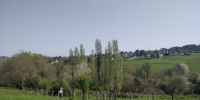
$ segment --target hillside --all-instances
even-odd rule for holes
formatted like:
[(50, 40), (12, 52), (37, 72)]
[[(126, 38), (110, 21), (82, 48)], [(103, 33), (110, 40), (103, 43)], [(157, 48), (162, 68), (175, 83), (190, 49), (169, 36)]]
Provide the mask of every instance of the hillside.
[(135, 67), (138, 66), (142, 66), (143, 63), (148, 61), (153, 63), (153, 64), (157, 71), (158, 70), (162, 70), (164, 69), (174, 67), (171, 65), (181, 63), (185, 63), (189, 66), (189, 70), (192, 72), (196, 71), (200, 71), (200, 53), (194, 53), (196, 54), (187, 55), (189, 56), (185, 55), (180, 55), (169, 57), (158, 59), (159, 58), (151, 59), (144, 59), (143, 57), (139, 57), (135, 59), (129, 60), (125, 60), (123, 61), (123, 65), (131, 65)]
[(25, 93), (18, 89), (7, 87), (1, 87), (0, 85), (0, 100), (60, 100), (60, 98), (53, 97), (52, 99), (52, 97), (40, 96), (33, 95), (30, 93)]
[(7, 60), (12, 57), (2, 56), (0, 56), (0, 62), (2, 62)]

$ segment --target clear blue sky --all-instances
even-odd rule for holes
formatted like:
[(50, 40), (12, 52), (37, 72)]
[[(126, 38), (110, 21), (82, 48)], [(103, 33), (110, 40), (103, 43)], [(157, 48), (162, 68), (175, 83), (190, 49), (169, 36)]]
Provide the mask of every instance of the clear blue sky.
[(200, 0), (0, 0), (0, 56), (11, 56), (20, 50), (30, 51), (33, 53), (40, 53), (49, 56), (68, 56), (70, 48), (74, 49), (76, 47), (80, 48), (81, 43), (85, 46), (86, 55), (90, 54), (92, 49), (95, 50), (95, 41), (97, 38), (101, 40), (102, 44), (103, 52), (105, 51), (105, 47), (107, 47), (108, 41), (118, 40), (120, 51), (135, 51), (136, 49), (153, 50), (163, 48), (161, 47), (169, 48), (173, 46), (182, 46), (188, 44), (200, 44)]

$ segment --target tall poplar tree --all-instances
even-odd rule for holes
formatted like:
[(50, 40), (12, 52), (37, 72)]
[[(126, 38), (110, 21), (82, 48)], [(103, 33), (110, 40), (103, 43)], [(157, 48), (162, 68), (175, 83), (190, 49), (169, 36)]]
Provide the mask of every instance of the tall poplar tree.
[(113, 50), (112, 45), (112, 44), (109, 40), (108, 43), (108, 66), (109, 74), (109, 78), (108, 82), (109, 90), (114, 90), (114, 69), (113, 60), (113, 56), (112, 51), (113, 53), (112, 48)]
[(116, 40), (114, 40), (112, 41), (113, 45), (112, 43), (113, 48), (113, 52), (114, 58), (113, 59), (114, 63), (113, 61), (114, 69), (114, 88), (116, 91), (120, 91), (121, 90), (122, 80), (122, 61), (123, 61), (120, 55), (120, 52), (118, 46), (118, 41)]
[(105, 48), (105, 52), (104, 61), (104, 78), (103, 82), (107, 84), (108, 84), (109, 78), (109, 65), (108, 60), (109, 62), (108, 50), (109, 49)]
[(94, 50), (91, 51), (90, 60), (91, 70), (91, 74), (92, 78), (96, 78), (96, 72), (95, 63), (94, 54)]
[(72, 73), (72, 78), (74, 74), (74, 67), (73, 66), (74, 62), (74, 58), (73, 51), (74, 50), (70, 49), (69, 56), (69, 63), (71, 67), (72, 71), (71, 75)]
[(102, 50), (101, 41), (98, 39), (97, 38), (95, 44), (96, 58), (96, 67), (98, 75), (98, 80), (100, 81), (101, 80), (100, 77), (101, 61), (102, 57)]
[(77, 47), (75, 47), (74, 53), (75, 61), (75, 63), (74, 61), (75, 66), (80, 63), (80, 55), (79, 51)]
[(80, 44), (80, 59), (81, 63), (84, 59), (84, 61), (87, 61), (87, 57), (85, 55), (85, 50), (83, 44)]

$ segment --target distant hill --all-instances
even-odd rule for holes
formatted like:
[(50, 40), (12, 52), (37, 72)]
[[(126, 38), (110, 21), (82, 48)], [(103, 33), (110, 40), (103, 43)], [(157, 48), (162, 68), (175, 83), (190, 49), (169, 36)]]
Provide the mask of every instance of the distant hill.
[(7, 60), (12, 57), (2, 56), (0, 56), (0, 62), (2, 62)]
[(137, 59), (125, 60), (123, 61), (123, 65), (131, 65), (135, 67), (141, 67), (145, 62), (149, 62), (153, 63), (153, 67), (154, 66), (156, 70), (163, 70), (168, 68), (172, 68), (173, 66), (173, 64), (177, 64), (184, 63), (188, 65), (191, 72), (198, 71), (200, 72), (200, 53), (193, 53), (195, 54), (187, 55), (182, 55), (170, 56), (163, 58), (148, 59), (144, 59), (144, 56), (140, 57), (135, 58)]

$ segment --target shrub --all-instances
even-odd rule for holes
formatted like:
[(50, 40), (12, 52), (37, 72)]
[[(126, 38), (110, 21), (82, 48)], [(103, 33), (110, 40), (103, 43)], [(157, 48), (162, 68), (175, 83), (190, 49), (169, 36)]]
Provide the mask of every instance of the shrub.
[(140, 96), (133, 94), (133, 98), (140, 98)]
[(45, 89), (45, 90), (49, 88), (51, 83), (47, 80), (49, 79), (47, 79), (44, 77), (45, 78), (41, 78), (39, 81), (39, 85), (41, 89)]
[(76, 87), (77, 87), (82, 90), (83, 94), (83, 98), (85, 99), (85, 94), (88, 89), (89, 91), (89, 88), (91, 80), (91, 76), (86, 74), (82, 76), (79, 76), (75, 81)]

